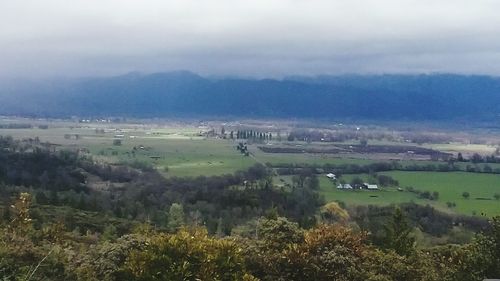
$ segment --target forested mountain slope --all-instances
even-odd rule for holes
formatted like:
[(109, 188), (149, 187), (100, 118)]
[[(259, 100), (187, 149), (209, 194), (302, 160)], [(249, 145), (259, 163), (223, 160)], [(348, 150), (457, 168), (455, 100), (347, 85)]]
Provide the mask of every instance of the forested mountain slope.
[(144, 75), (136, 73), (107, 78), (65, 79), (40, 82), (18, 81), (0, 84), (0, 114), (19, 114), (39, 116), (113, 116), (146, 117), (199, 116), (281, 117), (314, 118), (328, 119), (341, 118), (375, 119), (444, 120), (463, 118), (479, 120), (491, 120), (499, 117), (500, 111), (500, 78), (486, 76), (437, 75), (385, 75), (365, 76), (357, 75), (302, 77), (288, 77), (280, 80), (266, 79), (261, 80), (226, 78), (210, 79), (188, 72), (173, 72)]

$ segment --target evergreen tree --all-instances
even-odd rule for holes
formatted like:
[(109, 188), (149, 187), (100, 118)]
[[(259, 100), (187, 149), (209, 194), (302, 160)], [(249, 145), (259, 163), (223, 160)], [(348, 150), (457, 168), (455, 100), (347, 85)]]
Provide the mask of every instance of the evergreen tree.
[(185, 216), (182, 205), (177, 203), (173, 203), (170, 208), (168, 214), (168, 228), (171, 230), (177, 230), (185, 224)]
[(406, 218), (400, 208), (396, 208), (394, 213), (391, 219), (385, 226), (385, 233), (386, 235), (384, 244), (385, 248), (393, 250), (400, 255), (409, 255), (414, 251), (415, 247), (415, 239), (411, 235), (412, 229), (408, 223)]
[(222, 218), (219, 218), (217, 223), (216, 236), (219, 237), (223, 237), (224, 235), (223, 226), (223, 222)]

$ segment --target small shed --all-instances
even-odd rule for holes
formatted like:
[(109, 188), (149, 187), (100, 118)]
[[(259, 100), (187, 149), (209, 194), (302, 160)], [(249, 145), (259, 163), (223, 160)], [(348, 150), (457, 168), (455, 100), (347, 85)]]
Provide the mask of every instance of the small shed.
[(326, 173), (326, 177), (328, 177), (330, 179), (335, 180), (336, 179), (336, 175), (332, 173), (328, 173), (327, 175)]

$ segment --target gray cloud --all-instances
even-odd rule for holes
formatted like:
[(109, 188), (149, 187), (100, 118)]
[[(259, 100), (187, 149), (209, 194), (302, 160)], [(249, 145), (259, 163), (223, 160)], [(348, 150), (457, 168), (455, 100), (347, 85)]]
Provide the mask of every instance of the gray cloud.
[(448, 72), (461, 73), (500, 74), (500, 18), (497, 14), (500, 9), (500, 2), (493, 0), (413, 0), (272, 0), (145, 0), (1, 0), (0, 5), (0, 77), (90, 76), (119, 74), (131, 71), (152, 72), (185, 69), (208, 75), (221, 75), (278, 76), (294, 74), (383, 73)]

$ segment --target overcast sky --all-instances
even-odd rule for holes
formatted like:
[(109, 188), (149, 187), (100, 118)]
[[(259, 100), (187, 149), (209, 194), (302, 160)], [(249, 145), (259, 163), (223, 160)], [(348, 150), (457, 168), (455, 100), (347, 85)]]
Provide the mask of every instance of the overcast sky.
[(189, 70), (205, 75), (236, 75), (262, 77), (276, 77), (295, 74), (385, 73), (417, 73), (444, 72), (500, 75), (500, 0), (327, 0), (323, 1), (305, 0), (159, 0), (0, 0), (0, 77), (102, 76), (120, 74), (133, 71), (148, 72), (179, 70)]

